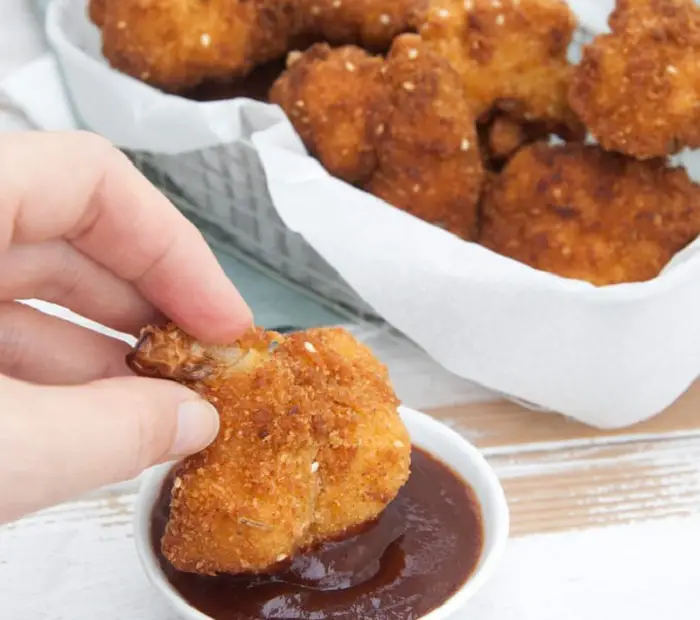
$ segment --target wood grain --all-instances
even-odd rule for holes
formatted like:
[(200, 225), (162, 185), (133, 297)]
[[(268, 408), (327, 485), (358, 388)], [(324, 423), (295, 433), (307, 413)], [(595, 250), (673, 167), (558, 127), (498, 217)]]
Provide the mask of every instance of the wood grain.
[(528, 444), (551, 443), (557, 445), (568, 443), (584, 443), (588, 441), (605, 442), (628, 442), (640, 438), (696, 435), (700, 433), (700, 381), (698, 381), (668, 409), (652, 418), (628, 428), (606, 431), (593, 428), (556, 413), (534, 411), (505, 400), (446, 407), (429, 408), (427, 412), (464, 434), (476, 445), (482, 448), (492, 448), (503, 447), (509, 449), (524, 448)]
[(432, 409), (429, 413), (454, 428), (483, 450), (502, 482), (510, 505), (513, 536), (596, 527), (681, 516), (700, 514), (700, 381), (672, 406), (658, 416), (629, 428), (610, 431), (597, 430), (557, 414), (532, 411), (510, 402), (502, 401)]

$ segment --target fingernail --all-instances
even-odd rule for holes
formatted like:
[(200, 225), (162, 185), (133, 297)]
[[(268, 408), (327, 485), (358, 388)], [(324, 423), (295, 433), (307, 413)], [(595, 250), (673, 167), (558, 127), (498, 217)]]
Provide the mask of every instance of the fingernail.
[(205, 400), (193, 400), (182, 403), (178, 409), (178, 426), (175, 440), (171, 449), (172, 456), (185, 456), (201, 450), (208, 446), (215, 439), (219, 429), (219, 418), (218, 413), (214, 407)]

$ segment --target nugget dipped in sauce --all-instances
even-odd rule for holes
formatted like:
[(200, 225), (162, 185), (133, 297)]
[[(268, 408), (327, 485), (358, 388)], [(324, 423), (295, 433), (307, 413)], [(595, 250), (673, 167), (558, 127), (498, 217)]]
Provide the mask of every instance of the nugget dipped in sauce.
[(482, 206), (483, 216), (480, 243), (497, 252), (539, 269), (570, 278), (584, 280), (597, 286), (654, 279), (673, 256), (700, 235), (700, 186), (692, 182), (684, 168), (669, 168), (663, 160), (638, 161), (621, 155), (607, 152), (594, 145), (573, 144), (554, 146), (538, 143), (522, 149), (512, 158), (501, 174), (493, 179), (486, 190)]
[(314, 329), (285, 336), (255, 328), (229, 346), (207, 346), (194, 340), (174, 326), (145, 328), (127, 363), (137, 374), (177, 381), (197, 391), (220, 411), (221, 430), (214, 444), (180, 464), (173, 487), (170, 516), (162, 542), (163, 554), (178, 570), (202, 574), (267, 572), (298, 552), (330, 539), (335, 539), (376, 518), (393, 499), (409, 477), (410, 438), (397, 412), (398, 402), (389, 381), (387, 370), (367, 349), (342, 328)]

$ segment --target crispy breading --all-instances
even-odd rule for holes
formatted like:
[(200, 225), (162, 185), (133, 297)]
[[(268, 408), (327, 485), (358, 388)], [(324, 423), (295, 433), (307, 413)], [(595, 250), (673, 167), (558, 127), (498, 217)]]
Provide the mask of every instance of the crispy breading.
[(522, 123), (505, 115), (500, 114), (494, 118), (487, 128), (487, 137), (486, 144), (491, 158), (498, 161), (507, 159), (511, 156), (528, 141), (528, 135), (526, 126)]
[(359, 43), (385, 52), (398, 32), (416, 29), (418, 17), (424, 12), (427, 0), (342, 0), (209, 0), (203, 3), (183, 0), (92, 0), (88, 13), (102, 32), (103, 54), (114, 68), (166, 91), (175, 92), (191, 88), (203, 82), (232, 80), (249, 74), (256, 66), (283, 57), (287, 51), (304, 42), (327, 40), (337, 43)]
[[(546, 123), (527, 122), (513, 118), (507, 114), (494, 109), (483, 121), (477, 124), (477, 128), (484, 166), (487, 170), (499, 172), (511, 157), (522, 147), (535, 142), (548, 140), (551, 134), (550, 129)], [(576, 140), (580, 140), (582, 136), (570, 136)]]
[(269, 571), (296, 553), (328, 539), (337, 538), (378, 516), (408, 479), (410, 463), (410, 438), (397, 412), (398, 401), (391, 386), (386, 368), (345, 330), (338, 328), (313, 329), (285, 336), (253, 329), (232, 346), (207, 346), (197, 342), (174, 326), (145, 328), (128, 364), (139, 374), (175, 380), (197, 391), (218, 409), (221, 421), (220, 434), (211, 446), (181, 463), (173, 484), (170, 516), (162, 542), (163, 555), (179, 570), (203, 574)]
[[(193, 86), (204, 80), (222, 80), (248, 73), (254, 67), (255, 61), (251, 50), (263, 43), (254, 36), (258, 28), (259, 16), (255, 3), (226, 0), (211, 0), (207, 2), (190, 2), (186, 0), (151, 0), (146, 3), (135, 0), (102, 0), (101, 23), (103, 54), (114, 68), (157, 87), (172, 91)], [(272, 49), (259, 48), (254, 56), (262, 58), (285, 52), (283, 42), (271, 39)]]
[(87, 9), (89, 18), (98, 28), (102, 27), (104, 19), (105, 7), (110, 0), (90, 0)]
[(460, 75), (474, 115), (478, 118), (496, 107), (521, 120), (549, 122), (553, 130), (559, 125), (580, 129), (580, 123), (568, 105), (567, 97), (571, 68), (567, 59), (567, 52), (576, 24), (575, 17), (564, 0), (454, 0), (434, 0), (425, 23), (420, 30), (421, 35), (433, 49), (449, 60)]
[(584, 50), (582, 61), (574, 73), (569, 96), (570, 102), (598, 141), (605, 148), (643, 159), (675, 154), (685, 147), (700, 148), (700, 7), (692, 0), (620, 0), (609, 20), (612, 33), (598, 36)]
[(378, 168), (364, 189), (393, 205), (426, 221), (444, 228), (466, 239), (472, 239), (476, 231), (477, 206), (483, 179), (483, 171), (473, 116), (464, 98), (459, 78), (447, 61), (431, 51), (417, 35), (403, 35), (396, 39), (386, 61), (385, 76), (389, 89), (389, 102), (383, 130), (377, 138)]
[(570, 278), (585, 280), (598, 286), (626, 282), (644, 281), (654, 278), (673, 257), (700, 234), (700, 186), (692, 182), (684, 168), (669, 168), (663, 160), (638, 161), (622, 155), (607, 152), (594, 145), (571, 144), (554, 146), (540, 143), (523, 148), (514, 156), (499, 177), (489, 184), (482, 205), (483, 218), (480, 242), (488, 248), (536, 268)]
[(269, 100), (284, 109), (310, 153), (321, 161), (330, 173), (350, 183), (366, 182), (376, 168), (377, 160), (375, 144), (375, 134), (382, 121), (384, 102), (387, 95), (385, 83), (380, 71), (384, 63), (380, 57), (372, 56), (358, 47), (348, 46), (332, 49), (328, 44), (320, 43), (311, 47), (303, 54), (290, 54), (289, 61), (290, 69), (283, 73), (270, 90)]
[(375, 52), (385, 52), (395, 37), (402, 33), (416, 31), (428, 8), (430, 0), (300, 0), (298, 11), (304, 15), (305, 24), (304, 31), (318, 34), (324, 41), (335, 45), (353, 43)]
[(307, 147), (331, 173), (354, 183), (401, 209), (468, 239), (473, 237), (483, 174), (473, 116), (465, 102), (459, 78), (447, 61), (427, 48), (418, 35), (404, 34), (396, 38), (385, 61), (354, 47), (329, 48), (326, 44), (316, 45), (302, 55), (295, 54), (291, 65), (271, 89), (271, 100), (282, 106)]

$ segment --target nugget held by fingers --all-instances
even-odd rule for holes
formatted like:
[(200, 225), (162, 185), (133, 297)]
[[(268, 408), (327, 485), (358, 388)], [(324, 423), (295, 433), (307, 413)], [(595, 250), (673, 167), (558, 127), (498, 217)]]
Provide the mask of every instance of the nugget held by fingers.
[(178, 381), (198, 392), (218, 408), (222, 428), (214, 444), (180, 464), (173, 486), (170, 516), (162, 542), (163, 555), (179, 570), (202, 574), (267, 572), (295, 554), (324, 541), (337, 538), (376, 518), (408, 479), (410, 463), (410, 439), (397, 411), (398, 402), (391, 386), (386, 368), (344, 329), (314, 329), (285, 336), (253, 329), (232, 346), (208, 346), (192, 339), (174, 326), (145, 328), (128, 364), (139, 374)]

